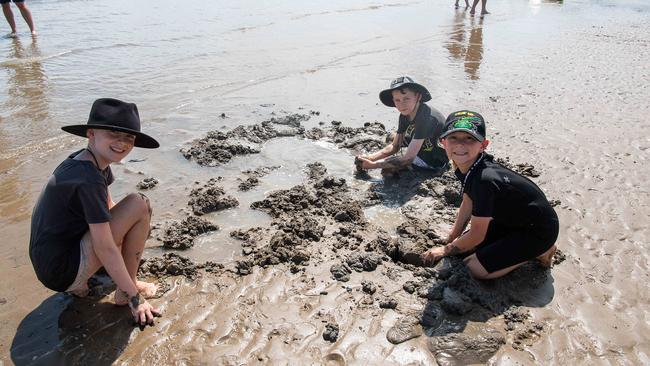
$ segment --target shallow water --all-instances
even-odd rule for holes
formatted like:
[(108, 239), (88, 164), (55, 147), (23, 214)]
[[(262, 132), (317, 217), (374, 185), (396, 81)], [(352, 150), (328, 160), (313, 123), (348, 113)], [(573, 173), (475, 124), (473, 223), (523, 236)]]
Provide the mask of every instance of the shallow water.
[[(229, 1), (38, 1), (29, 1), (40, 35), (32, 40), (18, 15), (19, 38), (0, 38), (0, 131), (0, 265), (0, 309), (2, 360), (7, 359), (18, 324), (50, 294), (36, 282), (27, 254), (29, 217), (37, 195), (48, 175), (68, 153), (82, 146), (85, 140), (62, 133), (60, 126), (85, 122), (91, 102), (98, 97), (114, 97), (138, 103), (144, 130), (158, 138), (163, 147), (155, 151), (135, 150), (127, 160), (113, 169), (118, 179), (111, 190), (116, 198), (132, 191), (144, 176), (156, 177), (161, 183), (148, 194), (154, 202), (154, 222), (179, 218), (186, 207), (190, 187), (216, 176), (223, 176), (226, 188), (240, 200), (239, 208), (206, 216), (221, 226), (220, 232), (201, 238), (188, 255), (194, 259), (230, 261), (240, 249), (227, 235), (233, 229), (264, 224), (270, 218), (247, 207), (272, 190), (291, 187), (304, 179), (303, 165), (320, 160), (332, 173), (361, 188), (369, 183), (352, 177), (351, 153), (327, 144), (287, 137), (267, 142), (260, 154), (237, 158), (220, 168), (204, 168), (184, 159), (178, 149), (209, 131), (262, 122), (275, 114), (321, 112), (304, 124), (309, 127), (336, 120), (353, 127), (375, 119), (395, 129), (396, 112), (379, 104), (377, 95), (396, 74), (409, 73), (431, 90), (433, 105), (445, 114), (460, 108), (478, 109), (487, 118), (492, 150), (517, 162), (532, 162), (543, 174), (536, 180), (550, 198), (562, 200), (560, 246), (571, 259), (554, 271), (556, 299), (537, 315), (549, 320), (551, 332), (526, 352), (502, 351), (497, 359), (502, 362), (566, 363), (581, 360), (592, 363), (645, 363), (650, 360), (647, 311), (650, 301), (648, 287), (648, 173), (650, 76), (648, 70), (650, 7), (645, 1), (488, 1), (491, 14), (481, 19), (452, 8), (452, 1), (330, 1), (325, 3)], [(280, 164), (253, 192), (234, 192), (241, 170)], [(394, 204), (370, 209), (366, 215), (389, 230), (402, 219)]]

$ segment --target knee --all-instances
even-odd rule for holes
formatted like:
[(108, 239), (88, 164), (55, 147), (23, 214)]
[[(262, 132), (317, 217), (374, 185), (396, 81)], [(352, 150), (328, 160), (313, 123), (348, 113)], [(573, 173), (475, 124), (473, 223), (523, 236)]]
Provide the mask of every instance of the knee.
[(16, 7), (20, 10), (23, 11), (27, 9), (26, 4), (23, 2), (19, 2), (21, 3), (15, 3)]
[(149, 219), (152, 215), (152, 210), (149, 198), (145, 194), (139, 193), (132, 193), (127, 196), (127, 199), (136, 207), (133, 207), (140, 212), (142, 216), (146, 216)]
[(11, 11), (10, 3), (2, 3), (4, 4), (0, 4), (2, 5), (2, 9), (5, 11)]

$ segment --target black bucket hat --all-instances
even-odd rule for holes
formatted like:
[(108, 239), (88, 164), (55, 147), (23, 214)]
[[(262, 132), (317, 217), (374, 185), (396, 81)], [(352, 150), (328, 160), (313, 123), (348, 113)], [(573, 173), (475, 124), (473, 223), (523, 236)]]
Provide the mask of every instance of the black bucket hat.
[(421, 102), (426, 102), (432, 99), (432, 98), (428, 90), (423, 86), (415, 82), (411, 77), (407, 76), (401, 76), (391, 81), (389, 88), (380, 92), (379, 97), (382, 103), (387, 106), (392, 107), (396, 107), (393, 101), (392, 92), (395, 90), (405, 88), (407, 87), (416, 91), (421, 94)]
[(440, 139), (444, 138), (450, 134), (458, 131), (465, 132), (471, 135), (480, 142), (485, 141), (486, 131), (485, 120), (479, 113), (466, 110), (454, 112), (447, 117)]
[(81, 125), (72, 125), (60, 127), (62, 130), (78, 136), (86, 137), (86, 131), (89, 129), (101, 129), (125, 132), (136, 136), (134, 146), (144, 148), (158, 148), (160, 145), (155, 139), (139, 131), (141, 127), (138, 110), (136, 105), (132, 103), (128, 103), (112, 98), (102, 98), (96, 100), (92, 105), (87, 124)]

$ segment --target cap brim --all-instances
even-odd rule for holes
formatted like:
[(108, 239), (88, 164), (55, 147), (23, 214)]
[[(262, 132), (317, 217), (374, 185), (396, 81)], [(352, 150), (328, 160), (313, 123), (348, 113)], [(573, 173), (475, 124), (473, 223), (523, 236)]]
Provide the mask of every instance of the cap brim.
[(84, 124), (82, 125), (72, 125), (60, 127), (64, 131), (82, 137), (87, 137), (86, 133), (88, 129), (100, 129), (118, 131), (128, 133), (134, 135), (136, 138), (134, 143), (134, 147), (154, 149), (152, 148), (158, 148), (160, 145), (155, 139), (141, 132), (125, 128), (118, 127), (110, 125), (93, 124), (93, 125)]
[(421, 102), (427, 102), (432, 99), (431, 95), (427, 89), (423, 86), (419, 84), (415, 83), (403, 83), (393, 88), (387, 89), (380, 92), (379, 97), (382, 103), (387, 106), (391, 107), (395, 107), (394, 100), (393, 102), (392, 91), (407, 87), (414, 89), (422, 95)]
[(451, 134), (457, 132), (463, 132), (468, 134), (475, 138), (478, 142), (483, 142), (485, 138), (481, 136), (473, 131), (468, 129), (458, 128), (444, 132), (440, 137), (440, 139), (442, 139)]

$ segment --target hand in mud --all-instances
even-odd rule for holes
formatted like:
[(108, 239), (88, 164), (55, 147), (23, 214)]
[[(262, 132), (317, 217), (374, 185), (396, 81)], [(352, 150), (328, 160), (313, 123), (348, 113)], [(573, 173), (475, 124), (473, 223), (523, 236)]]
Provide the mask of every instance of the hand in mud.
[(370, 169), (374, 168), (374, 162), (363, 156), (359, 156), (355, 157), (355, 164), (357, 168), (358, 171), (363, 170)]
[(162, 315), (160, 311), (156, 308), (155, 308), (145, 300), (145, 301), (137, 306), (137, 308), (131, 308), (131, 310), (135, 324), (140, 325), (138, 326), (143, 327), (146, 325), (154, 325), (154, 317), (161, 317)]
[(354, 163), (358, 172), (360, 172), (364, 170), (362, 166), (363, 164), (363, 160), (360, 159), (363, 157), (359, 156), (355, 156)]
[(428, 250), (421, 255), (422, 262), (426, 265), (430, 265), (434, 264), (441, 259), (446, 255), (444, 246), (439, 246)]

